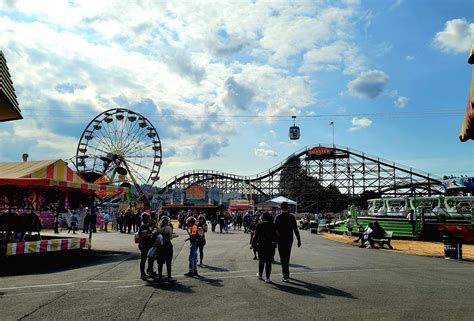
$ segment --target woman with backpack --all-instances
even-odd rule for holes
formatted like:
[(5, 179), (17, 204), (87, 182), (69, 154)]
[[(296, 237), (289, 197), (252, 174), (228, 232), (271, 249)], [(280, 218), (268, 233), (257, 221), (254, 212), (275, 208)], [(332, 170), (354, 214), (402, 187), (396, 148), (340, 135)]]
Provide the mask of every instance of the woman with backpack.
[(140, 250), (141, 257), (140, 262), (140, 273), (142, 280), (146, 280), (148, 276), (145, 272), (145, 265), (148, 258), (148, 252), (152, 246), (153, 240), (153, 228), (150, 222), (150, 218), (148, 214), (143, 214), (141, 218), (142, 224), (139, 229), (138, 234), (138, 246)]
[(262, 216), (260, 223), (257, 224), (253, 237), (252, 242), (252, 247), (258, 251), (259, 267), (258, 271), (257, 276), (260, 280), (263, 280), (263, 271), (265, 267), (265, 280), (267, 283), (271, 283), (271, 277), (272, 262), (274, 258), (276, 245), (276, 241), (275, 226), (272, 219), (270, 212), (265, 212)]
[(172, 268), (173, 250), (173, 246), (171, 241), (174, 237), (172, 224), (170, 224), (170, 218), (167, 216), (163, 216), (159, 222), (159, 226), (160, 230), (159, 231), (162, 236), (163, 242), (158, 251), (158, 278), (161, 279), (162, 275), (163, 266), (166, 262), (167, 275), (167, 279), (170, 280), (172, 279)]

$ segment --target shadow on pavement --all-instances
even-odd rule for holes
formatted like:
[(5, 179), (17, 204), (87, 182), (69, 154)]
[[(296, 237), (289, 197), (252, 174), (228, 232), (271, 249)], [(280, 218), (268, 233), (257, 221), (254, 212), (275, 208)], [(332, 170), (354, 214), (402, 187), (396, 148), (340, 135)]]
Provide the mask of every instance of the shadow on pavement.
[[(312, 270), (312, 269), (304, 265), (297, 264), (291, 263), (289, 265), (290, 268), (298, 268), (306, 270)], [(277, 265), (281, 265), (282, 264), (278, 261), (275, 261), (271, 264)]]
[(225, 272), (229, 271), (228, 269), (216, 267), (203, 264), (204, 265), (200, 266), (203, 270), (204, 269), (215, 272)]
[(223, 287), (222, 280), (216, 279), (210, 279), (203, 276), (201, 276), (197, 279), (200, 281), (208, 284), (212, 286), (219, 287)]
[(126, 252), (112, 251), (103, 251), (95, 250), (91, 251), (85, 250), (72, 250), (74, 251), (36, 253), (14, 256), (12, 256), (0, 262), (0, 276), (9, 276), (35, 274), (43, 274), (52, 273), (92, 266), (139, 258), (139, 254)]
[(151, 283), (146, 286), (152, 287), (156, 289), (160, 289), (162, 291), (174, 292), (190, 294), (195, 292), (192, 288), (192, 286), (188, 286), (180, 283), (178, 282), (158, 282), (154, 283)]
[(278, 289), (285, 292), (297, 295), (305, 296), (309, 296), (317, 298), (323, 298), (326, 296), (335, 296), (348, 298), (352, 299), (356, 299), (353, 295), (347, 292), (331, 287), (326, 287), (292, 278), (290, 278), (289, 282), (285, 284), (279, 283), (272, 283)]

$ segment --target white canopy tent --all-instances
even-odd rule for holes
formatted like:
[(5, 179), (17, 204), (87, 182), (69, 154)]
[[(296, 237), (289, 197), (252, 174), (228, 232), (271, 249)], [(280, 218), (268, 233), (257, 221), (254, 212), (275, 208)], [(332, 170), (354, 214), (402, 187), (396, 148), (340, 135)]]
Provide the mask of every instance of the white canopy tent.
[(280, 196), (273, 199), (269, 200), (269, 202), (272, 202), (280, 204), (284, 202), (286, 202), (290, 205), (297, 205), (297, 202), (287, 198), (283, 196)]
[(281, 203), (286, 202), (291, 206), (295, 206), (295, 212), (297, 212), (297, 202), (287, 198), (283, 196), (280, 196), (273, 199), (260, 203), (255, 206), (257, 208), (279, 208), (281, 204)]

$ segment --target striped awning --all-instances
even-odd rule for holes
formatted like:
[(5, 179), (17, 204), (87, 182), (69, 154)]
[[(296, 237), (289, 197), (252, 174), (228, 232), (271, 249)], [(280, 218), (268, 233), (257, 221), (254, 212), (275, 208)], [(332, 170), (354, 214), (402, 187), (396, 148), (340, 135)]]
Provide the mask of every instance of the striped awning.
[(67, 165), (63, 160), (59, 159), (60, 160), (45, 160), (21, 162), (6, 162), (0, 163), (0, 178), (45, 178), (76, 182), (83, 182), (85, 181)]

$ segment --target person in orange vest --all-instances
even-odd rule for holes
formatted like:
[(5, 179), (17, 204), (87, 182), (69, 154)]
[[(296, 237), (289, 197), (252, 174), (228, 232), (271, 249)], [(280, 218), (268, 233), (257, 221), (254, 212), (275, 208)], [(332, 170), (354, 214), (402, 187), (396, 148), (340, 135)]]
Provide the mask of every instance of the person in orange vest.
[(187, 226), (187, 230), (189, 237), (190, 244), (189, 265), (189, 269), (188, 273), (184, 274), (185, 276), (192, 277), (198, 277), (197, 264), (197, 260), (198, 240), (199, 236), (198, 232), (198, 228), (195, 223), (196, 223), (195, 219), (192, 215), (186, 220)]

